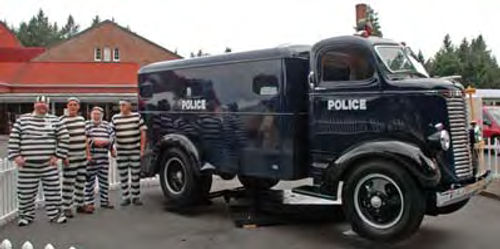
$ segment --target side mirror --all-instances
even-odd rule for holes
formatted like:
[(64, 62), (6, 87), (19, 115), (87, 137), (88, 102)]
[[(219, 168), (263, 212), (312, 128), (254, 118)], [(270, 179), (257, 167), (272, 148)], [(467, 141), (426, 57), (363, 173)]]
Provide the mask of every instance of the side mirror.
[(492, 124), (490, 120), (485, 120), (487, 119), (483, 120), (483, 124), (487, 126), (491, 126)]

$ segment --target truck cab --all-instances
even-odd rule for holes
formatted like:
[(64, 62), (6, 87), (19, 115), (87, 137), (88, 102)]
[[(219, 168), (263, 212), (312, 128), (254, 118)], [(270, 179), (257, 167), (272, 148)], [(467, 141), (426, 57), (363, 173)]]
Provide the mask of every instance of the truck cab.
[(207, 196), (214, 174), (228, 180), (237, 176), (245, 187), (262, 190), (269, 189), (280, 180), (313, 179), (314, 185), (298, 187), (292, 190), (295, 194), (331, 200), (331, 205), (341, 205), (354, 230), (361, 235), (374, 240), (387, 240), (405, 238), (417, 230), (425, 214), (435, 215), (453, 212), (464, 206), (471, 196), (486, 186), (491, 179), (489, 172), (477, 173), (478, 165), (477, 155), (474, 151), (474, 137), (470, 131), (463, 85), (430, 77), (404, 46), (391, 40), (373, 37), (341, 36), (320, 41), (312, 46), (293, 46), (156, 63), (143, 67), (139, 72), (139, 107), (148, 124), (150, 155), (142, 161), (145, 175), (159, 174), (163, 191), (169, 202), (180, 207), (197, 204), (199, 199)]

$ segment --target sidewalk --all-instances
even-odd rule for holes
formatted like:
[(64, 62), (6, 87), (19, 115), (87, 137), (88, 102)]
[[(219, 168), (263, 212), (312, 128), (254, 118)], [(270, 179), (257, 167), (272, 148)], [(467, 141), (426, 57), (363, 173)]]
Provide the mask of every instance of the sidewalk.
[(492, 183), (489, 185), (487, 189), (480, 193), (481, 195), (495, 199), (499, 200), (500, 202), (500, 179), (494, 179)]

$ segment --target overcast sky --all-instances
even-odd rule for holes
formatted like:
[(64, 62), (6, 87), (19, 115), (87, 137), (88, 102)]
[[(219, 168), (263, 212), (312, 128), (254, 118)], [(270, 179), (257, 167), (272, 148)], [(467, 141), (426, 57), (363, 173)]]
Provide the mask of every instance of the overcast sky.
[[(0, 0), (0, 19), (17, 26), (21, 21), (28, 21), (41, 7), (52, 21), (56, 21), (60, 26), (65, 23), (68, 15), (72, 14), (82, 28), (87, 28), (96, 14), (100, 16), (101, 20), (114, 18), (116, 22), (123, 26), (129, 26), (131, 30), (152, 41), (171, 50), (177, 49), (181, 55), (188, 56), (191, 51), (195, 52), (199, 49), (212, 54), (222, 53), (226, 46), (238, 51), (272, 47), (284, 44), (313, 44), (321, 39), (334, 36), (352, 34), (355, 23), (355, 4), (361, 1), (341, 0), (231, 0), (79, 0)], [(483, 34), (488, 46), (496, 57), (500, 59), (500, 30), (496, 24), (499, 19), (500, 1), (494, 0), (455, 1), (451, 0), (401, 0), (397, 1), (383, 0), (362, 1), (370, 5), (378, 12), (384, 37), (407, 42), (415, 51), (422, 50), (426, 58), (434, 54), (439, 48), (446, 33), (450, 34), (456, 45), (465, 37), (470, 38)]]

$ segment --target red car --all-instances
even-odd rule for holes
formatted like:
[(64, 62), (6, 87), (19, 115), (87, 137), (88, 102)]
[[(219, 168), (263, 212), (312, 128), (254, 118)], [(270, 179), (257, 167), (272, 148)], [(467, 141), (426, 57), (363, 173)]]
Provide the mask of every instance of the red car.
[[(500, 106), (484, 106), (483, 109), (483, 136), (485, 139), (492, 138), (496, 139), (500, 138)], [(498, 141), (493, 141), (496, 142)]]

